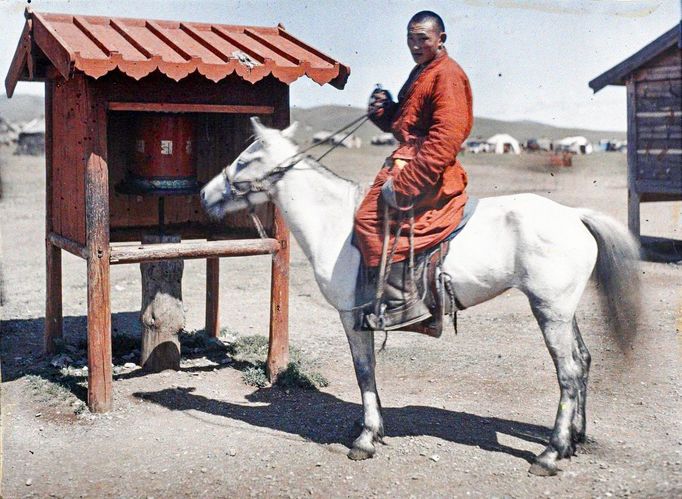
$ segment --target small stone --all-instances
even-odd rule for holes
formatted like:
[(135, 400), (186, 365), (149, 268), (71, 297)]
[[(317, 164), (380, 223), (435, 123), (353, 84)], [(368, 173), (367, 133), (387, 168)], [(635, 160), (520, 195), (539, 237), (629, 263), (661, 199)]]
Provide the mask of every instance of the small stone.
[(137, 368), (137, 364), (130, 362), (126, 362), (123, 367), (129, 369), (133, 369)]
[(228, 450), (227, 454), (232, 457), (236, 456), (237, 452), (236, 449), (231, 448), (231, 449)]
[(42, 415), (43, 414), (39, 412), (35, 414), (36, 419), (37, 417), (41, 417)]
[(25, 485), (27, 486), (31, 486), (33, 482), (30, 478), (26, 480)]
[(437, 454), (433, 454), (435, 455), (430, 456), (430, 460), (432, 460), (434, 462), (438, 462), (440, 460), (440, 456)]
[(207, 468), (203, 467), (200, 469), (201, 473), (207, 473), (208, 469), (207, 471)]

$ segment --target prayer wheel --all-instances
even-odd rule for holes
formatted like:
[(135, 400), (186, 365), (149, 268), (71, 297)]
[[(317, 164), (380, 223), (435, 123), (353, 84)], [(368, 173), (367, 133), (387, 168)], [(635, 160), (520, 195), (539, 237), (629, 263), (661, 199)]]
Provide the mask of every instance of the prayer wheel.
[(128, 170), (125, 179), (116, 187), (119, 192), (130, 194), (179, 195), (196, 193), (199, 189), (194, 148), (195, 136), (193, 120), (188, 115), (165, 113), (140, 113), (137, 117), (134, 133), (134, 153), (132, 165)]

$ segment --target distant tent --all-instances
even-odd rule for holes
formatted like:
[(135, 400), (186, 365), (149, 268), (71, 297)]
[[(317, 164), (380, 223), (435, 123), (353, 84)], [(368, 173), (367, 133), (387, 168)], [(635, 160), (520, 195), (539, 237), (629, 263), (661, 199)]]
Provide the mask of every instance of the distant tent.
[(593, 152), (593, 146), (585, 137), (581, 136), (577, 136), (573, 137), (567, 137), (558, 141), (558, 145), (557, 150), (563, 151), (567, 151), (572, 152), (576, 154), (589, 154)]
[(321, 143), (326, 142), (330, 144), (342, 146), (348, 148), (360, 148), (362, 144), (362, 139), (359, 137), (353, 134), (346, 136), (346, 133), (340, 133), (333, 136), (331, 132), (322, 130), (314, 134), (312, 138), (313, 143)]
[(15, 154), (41, 155), (45, 153), (45, 118), (36, 118), (23, 126), (19, 134), (17, 146)]
[(376, 135), (371, 138), (371, 145), (394, 145), (398, 142), (392, 133), (381, 133), (383, 134)]
[(496, 134), (489, 138), (486, 142), (491, 145), (491, 150), (497, 154), (511, 153), (520, 155), (521, 149), (519, 142), (511, 136), (507, 134)]
[(0, 145), (9, 145), (12, 143), (17, 141), (19, 131), (19, 127), (6, 120), (0, 115)]
[(313, 143), (317, 143), (324, 142), (328, 140), (332, 134), (332, 132), (323, 130), (322, 131), (316, 132), (312, 137), (312, 139)]

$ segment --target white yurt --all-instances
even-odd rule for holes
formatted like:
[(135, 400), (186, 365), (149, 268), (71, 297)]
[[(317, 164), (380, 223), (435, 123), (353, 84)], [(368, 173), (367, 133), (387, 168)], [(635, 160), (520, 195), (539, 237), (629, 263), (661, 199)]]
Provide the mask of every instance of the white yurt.
[(497, 154), (511, 153), (520, 155), (521, 149), (519, 142), (511, 136), (507, 134), (495, 134), (486, 141), (491, 147), (491, 151)]
[(585, 137), (581, 136), (576, 136), (572, 137), (567, 137), (558, 141), (558, 150), (570, 151), (576, 154), (589, 154), (593, 152), (593, 147), (591, 143)]

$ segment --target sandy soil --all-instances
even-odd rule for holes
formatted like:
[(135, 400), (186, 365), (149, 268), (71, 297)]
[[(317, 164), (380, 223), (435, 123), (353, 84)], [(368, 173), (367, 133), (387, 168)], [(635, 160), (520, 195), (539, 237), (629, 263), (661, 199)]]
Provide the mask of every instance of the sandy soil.
[[(577, 317), (593, 358), (588, 405), (588, 442), (573, 459), (561, 462), (559, 476), (541, 479), (526, 473), (533, 455), (544, 449), (555, 414), (558, 390), (551, 360), (524, 296), (514, 290), (459, 315), (459, 335), (448, 329), (438, 341), (411, 333), (391, 333), (386, 350), (378, 356), (378, 381), (383, 404), (387, 438), (372, 461), (352, 462), (345, 455), (354, 436), (353, 421), (360, 416), (359, 395), (343, 330), (333, 309), (322, 299), (301, 251), (294, 245), (291, 264), (290, 339), (331, 383), (321, 390), (254, 388), (242, 382), (242, 372), (227, 358), (210, 360), (200, 352), (183, 360), (183, 370), (143, 376), (138, 369), (119, 367), (114, 383), (114, 411), (105, 415), (92, 415), (82, 408), (83, 390), (77, 384), (68, 389), (53, 381), (58, 370), (40, 355), (44, 317), (44, 186), (42, 158), (18, 158), (3, 152), (2, 173), (4, 184), (0, 223), (7, 300), (1, 322), (3, 457), (3, 497), (281, 497), (463, 497), (468, 496), (503, 497), (680, 497), (682, 493), (682, 345), (680, 327), (682, 265), (642, 263), (646, 317), (635, 348), (636, 363), (627, 365), (605, 338), (604, 324), (593, 287), (586, 290)], [(472, 193), (481, 196), (533, 191), (569, 205), (593, 207), (626, 221), (625, 156), (613, 153), (577, 159), (572, 168), (550, 169), (533, 157), (464, 156)], [(222, 259), (221, 272), (222, 324), (229, 328), (229, 337), (267, 334), (269, 257)], [(139, 336), (140, 275), (138, 265), (112, 267), (113, 330)], [(65, 335), (72, 344), (85, 337), (85, 264), (68, 254), (63, 258)], [(326, 162), (337, 173), (366, 183), (373, 177), (387, 149), (334, 152)], [(680, 203), (656, 203), (643, 206), (643, 233), (682, 239)], [(187, 261), (183, 285), (188, 329), (203, 328), (204, 262)]]

